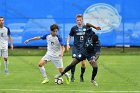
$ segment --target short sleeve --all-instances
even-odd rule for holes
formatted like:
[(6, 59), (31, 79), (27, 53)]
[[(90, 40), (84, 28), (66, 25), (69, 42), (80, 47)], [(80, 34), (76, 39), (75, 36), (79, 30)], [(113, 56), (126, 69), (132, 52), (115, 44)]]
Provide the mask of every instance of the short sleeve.
[(57, 35), (59, 42), (61, 45), (62, 46), (64, 46), (64, 44), (63, 40), (61, 36)]
[(9, 37), (11, 34), (10, 29), (7, 27), (6, 27), (8, 31), (7, 34)]
[(72, 36), (74, 36), (74, 28), (71, 28), (69, 35)]
[(45, 34), (47, 35), (43, 35), (42, 37), (39, 37), (43, 40), (45, 40), (49, 34)]

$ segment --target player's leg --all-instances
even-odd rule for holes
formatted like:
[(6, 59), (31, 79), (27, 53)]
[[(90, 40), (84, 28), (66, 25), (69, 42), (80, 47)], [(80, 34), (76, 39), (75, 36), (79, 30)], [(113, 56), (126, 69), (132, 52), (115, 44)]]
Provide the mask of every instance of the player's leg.
[(95, 57), (93, 56), (90, 60), (89, 62), (93, 69), (92, 72), (91, 82), (96, 86), (98, 86), (97, 82), (95, 80), (96, 74), (97, 76), (98, 68), (97, 61), (95, 61)]
[(74, 77), (76, 65), (72, 67), (74, 68), (71, 69), (71, 82), (74, 82), (75, 78)]
[(8, 58), (4, 58), (4, 64), (5, 70), (5, 74), (8, 74), (9, 73), (8, 66)]
[(2, 52), (2, 56), (4, 59), (4, 64), (5, 70), (5, 74), (8, 74), (9, 73), (8, 66), (8, 49), (3, 49)]
[(81, 63), (81, 71), (80, 78), (80, 82), (84, 82), (84, 80), (83, 76), (85, 72), (86, 66), (86, 60), (83, 60)]
[(48, 61), (49, 61), (48, 55), (45, 55), (40, 61), (38, 66), (39, 66), (40, 71), (44, 79), (42, 82), (42, 84), (48, 83), (49, 81), (48, 77), (47, 76), (46, 71), (44, 66), (47, 62)]
[(71, 69), (74, 67), (72, 66), (74, 66), (80, 62), (80, 61), (75, 58), (74, 58), (70, 65), (67, 66), (61, 74), (56, 76), (55, 78), (57, 78), (61, 77), (67, 72)]
[[(70, 74), (67, 73), (67, 71), (64, 75), (66, 76), (66, 83), (69, 84), (70, 84)], [(60, 73), (62, 73), (64, 70), (64, 68), (58, 68)]]
[[(71, 67), (71, 82), (74, 82), (75, 78), (74, 77), (76, 66), (75, 64), (72, 69)], [(72, 57), (73, 59), (76, 58), (77, 54), (77, 50), (75, 46), (73, 46), (72, 51)]]
[[(62, 58), (60, 57), (54, 57), (51, 59), (53, 63), (56, 67), (57, 69), (58, 67), (59, 72), (62, 73), (64, 71)], [(70, 82), (70, 75), (67, 73), (63, 74), (66, 76), (66, 83), (69, 84)]]

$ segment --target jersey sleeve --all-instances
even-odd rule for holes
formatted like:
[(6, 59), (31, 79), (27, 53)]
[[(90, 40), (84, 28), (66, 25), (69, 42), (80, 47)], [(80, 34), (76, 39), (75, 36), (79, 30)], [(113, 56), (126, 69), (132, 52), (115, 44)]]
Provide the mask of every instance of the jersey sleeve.
[(61, 36), (57, 35), (59, 42), (61, 45), (62, 46), (64, 46), (64, 44), (63, 40)]
[(45, 40), (47, 38), (48, 34), (44, 35), (41, 37), (40, 38), (40, 39)]
[(74, 28), (71, 28), (69, 35), (72, 36), (74, 36)]
[(7, 27), (6, 27), (8, 31), (7, 34), (9, 37), (11, 34), (10, 29)]

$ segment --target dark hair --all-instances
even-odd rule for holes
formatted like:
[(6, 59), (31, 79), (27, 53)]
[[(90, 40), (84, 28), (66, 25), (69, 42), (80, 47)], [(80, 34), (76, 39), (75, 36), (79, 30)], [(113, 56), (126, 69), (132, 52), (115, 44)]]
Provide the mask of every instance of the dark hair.
[(59, 31), (59, 26), (57, 24), (53, 24), (50, 26), (50, 30), (53, 31), (54, 29), (58, 29)]
[(82, 14), (78, 14), (77, 13), (76, 18), (81, 17), (83, 18), (83, 15)]
[(96, 43), (98, 40), (98, 35), (94, 34), (92, 37), (93, 42)]

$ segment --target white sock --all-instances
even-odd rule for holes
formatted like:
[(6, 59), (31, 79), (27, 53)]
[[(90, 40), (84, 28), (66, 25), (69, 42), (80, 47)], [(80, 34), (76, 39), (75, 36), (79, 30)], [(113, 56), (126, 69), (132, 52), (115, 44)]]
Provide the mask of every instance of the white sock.
[(8, 61), (4, 61), (5, 71), (8, 71)]
[(47, 78), (46, 72), (44, 66), (40, 67), (39, 68), (41, 73), (44, 78)]
[(63, 74), (66, 76), (69, 76), (69, 74), (67, 73)]

